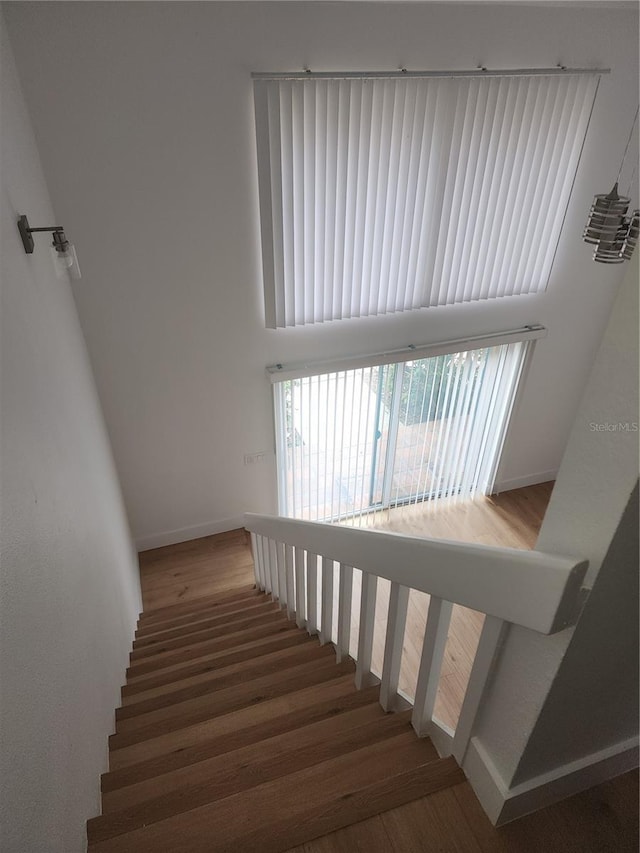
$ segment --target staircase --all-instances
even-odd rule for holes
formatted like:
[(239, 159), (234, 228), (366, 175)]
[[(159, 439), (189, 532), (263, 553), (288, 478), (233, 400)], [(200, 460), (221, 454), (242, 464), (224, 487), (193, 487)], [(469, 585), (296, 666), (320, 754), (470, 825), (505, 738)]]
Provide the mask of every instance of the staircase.
[(461, 782), (464, 777), (453, 758), (440, 759), (429, 739), (419, 739), (410, 725), (411, 712), (387, 713), (381, 708), (378, 685), (357, 691), (354, 685), (355, 664), (349, 657), (336, 664), (335, 648), (296, 626), (271, 596), (248, 584), (142, 613), (120, 706), (116, 713), (116, 732), (110, 738), (110, 771), (102, 776), (102, 814), (88, 821), (89, 853), (224, 852), (276, 853)]

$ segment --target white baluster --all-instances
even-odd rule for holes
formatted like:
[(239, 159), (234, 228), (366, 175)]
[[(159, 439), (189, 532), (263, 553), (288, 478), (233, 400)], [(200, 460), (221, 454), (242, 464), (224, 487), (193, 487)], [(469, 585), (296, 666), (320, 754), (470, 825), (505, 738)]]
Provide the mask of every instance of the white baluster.
[(486, 616), (477, 649), (461, 710), (453, 739), (452, 752), (458, 763), (462, 764), (485, 687), (490, 674), (499, 649), (509, 626), (505, 621), (493, 616)]
[(278, 578), (278, 594), (280, 607), (283, 608), (287, 606), (286, 587), (285, 551), (284, 543), (278, 542), (276, 544), (276, 562)]
[(322, 557), (322, 604), (320, 641), (322, 645), (331, 642), (332, 630), (333, 600), (334, 562), (330, 558)]
[(310, 635), (318, 634), (317, 592), (317, 555), (307, 552), (306, 558), (307, 568), (306, 581), (307, 579), (307, 630)]
[(305, 605), (306, 601), (305, 588), (305, 558), (303, 548), (296, 547), (294, 551), (295, 572), (296, 584), (296, 623), (299, 628), (304, 628), (306, 624), (306, 609)]
[(375, 610), (377, 583), (377, 576), (362, 571), (362, 584), (359, 631), (358, 654), (356, 665), (355, 685), (357, 689), (362, 689), (378, 682), (371, 672), (371, 665), (374, 629), (375, 623)]
[(351, 625), (352, 601), (353, 579), (353, 568), (344, 564), (340, 564), (338, 610), (338, 624), (336, 656), (338, 664), (349, 657)]
[(276, 541), (272, 539), (269, 539), (268, 547), (269, 557), (269, 568), (271, 581), (272, 597), (275, 601), (279, 599), (278, 571)]
[(252, 532), (251, 534), (252, 550), (254, 565), (254, 573), (258, 589), (263, 590), (264, 586), (263, 582), (260, 562), (261, 556), (260, 550), (259, 535)]
[(287, 615), (289, 619), (292, 619), (295, 612), (294, 577), (293, 547), (290, 545), (285, 545), (285, 567), (286, 589), (286, 595)]
[(394, 582), (391, 585), (388, 614), (383, 667), (380, 694), (380, 703), (385, 711), (392, 711), (396, 703), (402, 655), (409, 596), (409, 589)]
[(428, 734), (429, 726), (432, 719), (442, 662), (452, 610), (452, 604), (435, 597), (431, 597), (430, 601), (417, 682), (414, 708), (412, 716), (412, 725), (418, 736), (422, 737)]
[(261, 555), (261, 562), (264, 579), (264, 588), (267, 593), (272, 594), (272, 588), (269, 555), (269, 541), (267, 537), (261, 535), (260, 539)]

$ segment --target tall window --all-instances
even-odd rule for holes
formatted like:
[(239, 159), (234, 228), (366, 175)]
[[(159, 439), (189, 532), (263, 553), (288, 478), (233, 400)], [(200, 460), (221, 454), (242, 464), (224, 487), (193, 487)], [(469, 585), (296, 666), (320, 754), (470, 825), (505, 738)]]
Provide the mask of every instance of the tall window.
[(597, 74), (576, 73), (444, 77), (350, 77), (342, 79), (301, 75), (301, 79), (256, 75), (254, 83), (264, 283), (267, 327), (275, 328), (537, 292), (546, 288), (599, 79)]
[(389, 363), (372, 363), (367, 366), (291, 378), (275, 383), (280, 512), (289, 516), (311, 520), (338, 521), (371, 511), (444, 497), (465, 499), (491, 491), (527, 346), (523, 340), (502, 344)]

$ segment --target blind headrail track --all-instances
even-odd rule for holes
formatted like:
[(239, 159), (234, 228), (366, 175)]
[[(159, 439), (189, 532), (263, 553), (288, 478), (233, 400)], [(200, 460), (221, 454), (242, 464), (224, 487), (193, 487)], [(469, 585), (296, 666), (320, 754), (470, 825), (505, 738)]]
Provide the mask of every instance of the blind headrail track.
[(266, 369), (272, 383), (344, 370), (370, 366), (388, 364), (465, 351), (486, 346), (494, 346), (521, 341), (536, 340), (547, 336), (547, 329), (541, 325), (531, 325), (517, 329), (485, 335), (463, 338), (437, 343), (407, 346), (403, 348), (361, 356), (354, 356), (337, 359), (288, 364), (269, 365)]
[(493, 77), (540, 76), (573, 75), (600, 75), (610, 73), (610, 68), (583, 68), (552, 67), (548, 68), (496, 69), (481, 68), (462, 70), (437, 70), (413, 71), (402, 69), (394, 71), (321, 71), (316, 72), (304, 70), (291, 72), (252, 72), (251, 78), (257, 80), (291, 80), (314, 79), (361, 79), (430, 78)]

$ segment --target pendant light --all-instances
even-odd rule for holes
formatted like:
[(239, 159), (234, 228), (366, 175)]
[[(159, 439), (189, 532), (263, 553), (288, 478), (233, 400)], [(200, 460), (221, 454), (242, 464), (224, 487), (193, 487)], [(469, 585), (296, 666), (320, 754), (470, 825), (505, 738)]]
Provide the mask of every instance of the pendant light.
[[(638, 115), (637, 109), (616, 180), (612, 189), (607, 195), (598, 194), (594, 198), (583, 234), (584, 241), (596, 246), (593, 256), (594, 261), (610, 264), (622, 263), (631, 258), (637, 241), (639, 211), (635, 210), (630, 218), (626, 216), (631, 201), (630, 196), (620, 196), (618, 192), (619, 181), (621, 176)], [(635, 172), (635, 168), (628, 188), (630, 192)]]

